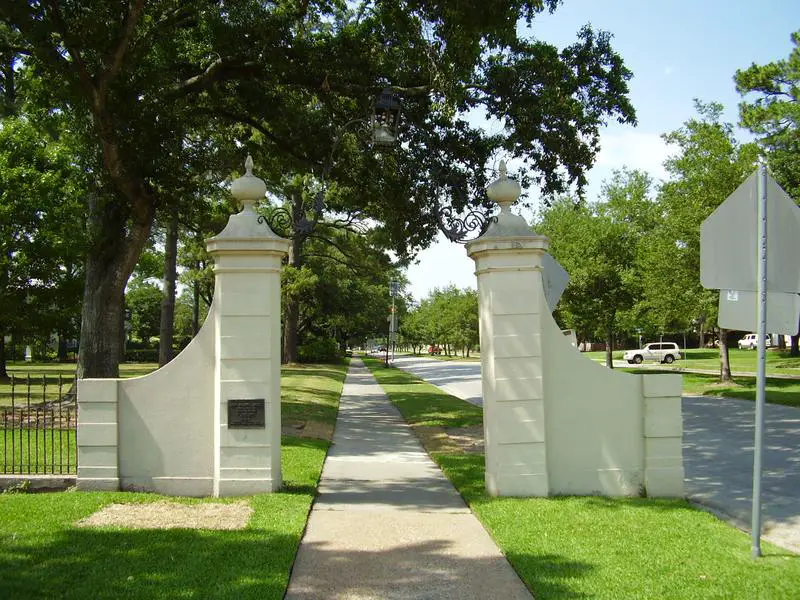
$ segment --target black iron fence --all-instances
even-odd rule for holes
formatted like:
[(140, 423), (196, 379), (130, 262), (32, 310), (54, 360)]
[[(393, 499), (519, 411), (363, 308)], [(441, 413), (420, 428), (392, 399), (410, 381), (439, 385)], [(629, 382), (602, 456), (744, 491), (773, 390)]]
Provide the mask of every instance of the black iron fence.
[(22, 376), (11, 375), (10, 385), (4, 385), (0, 399), (1, 434), (0, 439), (0, 459), (3, 465), (2, 474), (74, 474), (77, 469), (77, 407), (74, 389), (74, 379), (60, 375)]

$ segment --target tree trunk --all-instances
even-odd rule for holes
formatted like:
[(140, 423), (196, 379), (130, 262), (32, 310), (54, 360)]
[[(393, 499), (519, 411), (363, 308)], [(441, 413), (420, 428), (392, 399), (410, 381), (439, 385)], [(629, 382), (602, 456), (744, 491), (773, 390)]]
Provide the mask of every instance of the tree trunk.
[(114, 378), (119, 376), (119, 364), (123, 358), (124, 312), (124, 286), (118, 284), (115, 277), (107, 275), (103, 266), (90, 254), (86, 268), (86, 283), (82, 311), (82, 321), (79, 348), (77, 378)]
[(785, 350), (786, 348), (786, 342), (785, 335), (783, 334), (779, 334), (778, 337), (778, 349), (781, 350)]
[(292, 363), (297, 362), (298, 352), (299, 301), (299, 298), (289, 298), (286, 303), (285, 310), (285, 318), (284, 347), (283, 358), (286, 363)]
[(112, 199), (107, 202), (101, 202), (95, 197), (89, 197), (89, 227), (97, 236), (89, 250), (86, 265), (77, 371), (77, 378), (114, 378), (119, 376), (119, 364), (123, 358), (124, 342), (124, 293), (127, 282), (149, 237), (153, 216), (152, 204), (145, 206), (140, 205), (137, 219), (127, 219), (121, 206)]
[(165, 265), (163, 285), (163, 297), (161, 309), (159, 352), (159, 366), (164, 366), (173, 359), (174, 323), (176, 292), (178, 229), (177, 209), (172, 207), (167, 228), (165, 246)]
[(613, 362), (613, 329), (608, 327), (606, 337), (606, 366), (610, 369), (614, 369)]
[(719, 345), (720, 353), (720, 381), (724, 382), (733, 380), (732, 379), (730, 367), (728, 347), (727, 342), (727, 334), (728, 330), (720, 328), (719, 333), (720, 347)]
[(701, 349), (705, 348), (705, 331), (703, 326), (701, 325), (699, 329), (699, 348)]
[(63, 363), (67, 362), (67, 342), (66, 335), (62, 332), (58, 332), (58, 362)]
[(0, 331), (0, 380), (8, 380), (8, 375), (6, 363), (5, 337), (5, 333), (2, 331)]
[[(283, 362), (288, 363), (296, 363), (298, 356), (298, 335), (300, 311), (300, 297), (292, 296), (285, 299), (284, 315)], [(295, 230), (289, 257), (289, 264), (298, 270), (302, 268), (302, 247), (306, 237)], [(304, 216), (303, 205), (300, 197), (296, 197), (293, 202), (292, 213), (293, 224), (297, 225)]]
[[(790, 351), (789, 356), (796, 357), (800, 356), (800, 349), (799, 347), (800, 335), (795, 335), (791, 337), (790, 346)], [(798, 325), (798, 329), (800, 329), (800, 319)]]

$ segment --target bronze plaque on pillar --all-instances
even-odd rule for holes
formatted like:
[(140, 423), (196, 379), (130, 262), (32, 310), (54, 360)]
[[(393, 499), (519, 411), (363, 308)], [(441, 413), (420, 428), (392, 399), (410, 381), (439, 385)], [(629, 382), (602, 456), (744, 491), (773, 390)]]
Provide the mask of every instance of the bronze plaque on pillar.
[(228, 402), (228, 429), (261, 429), (265, 428), (265, 399), (230, 399)]

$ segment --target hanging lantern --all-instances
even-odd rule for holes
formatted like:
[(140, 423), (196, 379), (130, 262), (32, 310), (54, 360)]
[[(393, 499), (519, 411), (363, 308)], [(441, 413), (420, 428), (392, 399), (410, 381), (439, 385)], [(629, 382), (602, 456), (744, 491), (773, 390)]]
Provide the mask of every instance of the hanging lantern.
[(379, 148), (394, 146), (397, 142), (397, 138), (400, 121), (401, 106), (395, 95), (386, 87), (380, 95), (375, 105), (372, 122), (372, 141), (374, 146)]

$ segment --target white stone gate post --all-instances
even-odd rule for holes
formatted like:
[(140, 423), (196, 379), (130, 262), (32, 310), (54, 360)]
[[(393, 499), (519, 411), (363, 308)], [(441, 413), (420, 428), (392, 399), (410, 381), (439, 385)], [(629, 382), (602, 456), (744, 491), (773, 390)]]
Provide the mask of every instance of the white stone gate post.
[(489, 495), (514, 496), (585, 495), (634, 496), (639, 495), (683, 497), (681, 393), (680, 374), (646, 375), (616, 373), (582, 356), (565, 337), (552, 316), (545, 291), (548, 241), (533, 231), (522, 217), (510, 213), (510, 207), (520, 194), (520, 186), (508, 178), (502, 163), (499, 178), (486, 189), (489, 197), (501, 206), (501, 212), (483, 235), (465, 246), (470, 257), (475, 261), (478, 284), (486, 459), (485, 484)]
[(281, 486), (280, 335), (280, 276), (282, 259), (288, 253), (290, 241), (276, 236), (264, 223), (259, 223), (253, 204), (265, 195), (266, 187), (263, 181), (252, 174), (252, 160), (248, 157), (245, 176), (234, 181), (230, 192), (243, 203), (243, 210), (230, 218), (225, 230), (207, 241), (207, 248), (215, 262), (215, 301), (217, 305), (215, 369), (213, 496), (225, 496), (274, 491)]
[(539, 302), (544, 300), (542, 278), (535, 273), (541, 270), (541, 258), (548, 248), (547, 238), (534, 233), (523, 218), (510, 212), (510, 207), (520, 195), (520, 185), (507, 177), (504, 163), (500, 166), (500, 178), (487, 188), (489, 198), (501, 205), (501, 212), (483, 236), (466, 244), (468, 255), (475, 261), (480, 309), (480, 329), (486, 463), (485, 484), (489, 495), (546, 496), (549, 490), (545, 438), (544, 399), (542, 383), (543, 360), (540, 313), (549, 310)]

